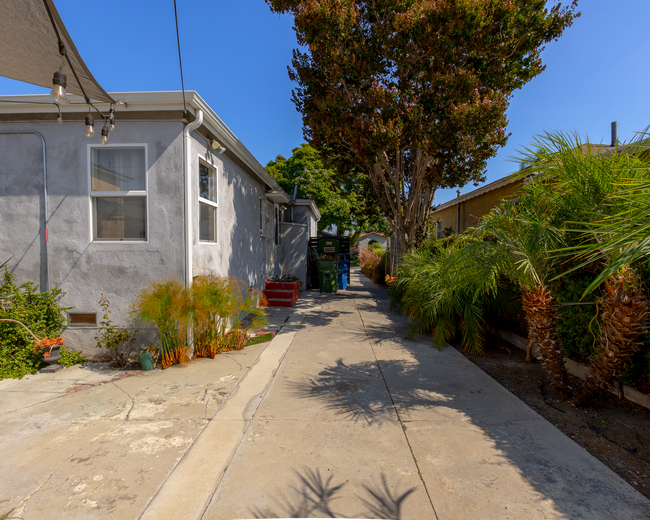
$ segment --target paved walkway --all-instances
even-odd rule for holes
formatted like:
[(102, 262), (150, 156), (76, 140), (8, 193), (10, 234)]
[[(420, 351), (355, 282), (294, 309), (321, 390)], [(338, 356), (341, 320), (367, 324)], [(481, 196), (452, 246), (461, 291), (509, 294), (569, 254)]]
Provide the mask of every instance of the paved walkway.
[[(0, 514), (11, 511), (7, 518), (74, 518), (213, 519), (305, 517), (433, 519), (650, 519), (650, 502), (576, 444), (453, 349), (433, 350), (428, 342), (402, 340), (407, 324), (403, 317), (389, 311), (387, 295), (354, 270), (351, 289), (333, 296), (310, 292), (298, 309), (276, 313), (276, 322), (287, 321), (274, 341), (212, 360), (116, 380), (34, 404), (16, 382), (0, 388)], [(26, 409), (4, 404), (11, 391), (30, 402)]]

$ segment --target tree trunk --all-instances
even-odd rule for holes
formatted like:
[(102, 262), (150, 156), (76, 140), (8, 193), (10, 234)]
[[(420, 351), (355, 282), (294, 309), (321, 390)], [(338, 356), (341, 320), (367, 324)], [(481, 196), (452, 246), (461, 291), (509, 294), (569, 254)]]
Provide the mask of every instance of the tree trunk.
[[(375, 163), (369, 171), (370, 178), (375, 192), (381, 204), (383, 213), (390, 224), (393, 232), (399, 242), (402, 252), (412, 251), (415, 246), (415, 239), (422, 227), (426, 224), (432, 205), (437, 185), (430, 180), (426, 172), (432, 165), (431, 159), (420, 150), (395, 149), (393, 154), (386, 151), (377, 154)], [(406, 160), (407, 154), (410, 160)]]
[(640, 337), (646, 330), (645, 322), (648, 312), (648, 299), (642, 288), (640, 277), (631, 267), (624, 267), (621, 271), (611, 276), (605, 283), (603, 296), (598, 300), (602, 311), (603, 328), (596, 357), (592, 360), (591, 372), (587, 377), (576, 399), (577, 404), (585, 403), (607, 390), (623, 376), (629, 359), (641, 346)]
[(530, 340), (536, 347), (535, 352), (538, 359), (551, 378), (552, 384), (563, 400), (568, 401), (570, 397), (570, 386), (564, 360), (563, 350), (557, 334), (557, 322), (558, 316), (555, 301), (547, 287), (536, 286), (533, 290), (525, 290), (522, 295), (523, 307), (526, 314), (529, 330), (528, 336)]

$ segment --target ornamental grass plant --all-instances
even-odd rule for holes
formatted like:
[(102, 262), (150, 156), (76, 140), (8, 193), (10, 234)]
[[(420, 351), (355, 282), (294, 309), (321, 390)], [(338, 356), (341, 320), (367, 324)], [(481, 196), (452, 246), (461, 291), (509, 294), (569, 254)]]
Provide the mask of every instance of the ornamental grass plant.
[(187, 334), (191, 321), (192, 308), (190, 298), (184, 284), (174, 278), (159, 282), (154, 282), (140, 292), (134, 303), (134, 311), (138, 318), (145, 322), (153, 322), (158, 328), (160, 332), (160, 347), (162, 368), (166, 368), (181, 361), (183, 349), (188, 348), (187, 341)]
[[(263, 297), (262, 293), (251, 288), (246, 288), (244, 282), (234, 277), (223, 277), (210, 275), (196, 278), (189, 290), (192, 310), (192, 317), (194, 344), (194, 354), (198, 357), (215, 357), (217, 353), (230, 350), (241, 350), (249, 339), (245, 329), (255, 326), (261, 326), (264, 322), (264, 314), (258, 304)], [(244, 325), (243, 320), (249, 316), (253, 317)]]
[(153, 283), (141, 292), (134, 303), (134, 312), (142, 321), (155, 323), (160, 331), (160, 342), (161, 364), (163, 368), (189, 360), (191, 347), (194, 346), (194, 356), (214, 358), (218, 352), (243, 349), (248, 339), (247, 330), (252, 327), (261, 326), (265, 323), (264, 313), (259, 304), (263, 297), (262, 292), (246, 286), (244, 282), (234, 277), (222, 277), (214, 275), (197, 277), (189, 288), (179, 281), (174, 279)]

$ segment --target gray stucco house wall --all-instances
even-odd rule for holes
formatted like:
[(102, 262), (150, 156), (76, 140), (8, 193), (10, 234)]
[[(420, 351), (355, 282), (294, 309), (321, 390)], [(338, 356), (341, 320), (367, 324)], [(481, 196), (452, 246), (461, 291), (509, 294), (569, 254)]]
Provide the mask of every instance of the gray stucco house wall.
[[(310, 237), (317, 236), (317, 223), (320, 218), (320, 214), (314, 200), (299, 198), (291, 203), (289, 208), (285, 209), (282, 219), (283, 234), (282, 239), (282, 261), (281, 268), (282, 274), (291, 274), (298, 277), (301, 282), (301, 290), (305, 290), (307, 286), (308, 245)], [(293, 208), (293, 215), (291, 211), (291, 204)]]
[[(235, 275), (248, 285), (262, 290), (266, 278), (282, 274), (283, 253), (291, 254), (291, 249), (282, 246), (282, 231), (274, 219), (290, 198), (196, 92), (186, 92), (188, 114), (184, 114), (181, 92), (113, 93), (112, 97), (126, 103), (116, 108), (116, 129), (110, 132), (109, 145), (100, 144), (101, 119), (96, 118), (97, 136), (90, 139), (85, 136), (83, 120), (88, 111), (85, 104), (62, 106), (63, 124), (56, 124), (57, 111), (46, 96), (0, 96), (0, 263), (10, 259), (8, 264), (20, 282), (30, 280), (40, 283), (42, 288), (58, 286), (65, 292), (60, 304), (74, 307), (71, 313), (97, 314), (97, 324), (101, 318), (98, 302), (102, 293), (111, 301), (112, 318), (119, 326), (132, 327), (129, 312), (136, 294), (150, 282), (172, 277), (189, 284), (193, 277), (206, 274)], [(144, 171), (145, 181), (123, 174), (120, 186), (137, 186), (137, 190), (120, 192), (122, 207), (134, 203), (137, 215), (147, 215), (136, 239), (99, 239), (100, 206), (119, 199), (100, 189), (115, 189), (111, 182), (100, 184), (96, 157), (108, 150), (108, 157), (128, 149), (144, 161), (144, 169), (126, 161), (123, 172), (130, 168)], [(70, 346), (93, 354), (96, 324), (71, 325), (63, 334)], [(48, 228), (46, 245), (43, 147), (40, 135), (8, 133), (38, 131), (46, 143)], [(138, 343), (146, 346), (156, 340), (156, 329), (141, 330)], [(189, 181), (189, 210), (191, 226), (186, 230), (186, 169)], [(202, 117), (202, 122), (184, 142), (184, 128)], [(216, 217), (216, 226), (206, 227), (205, 210)], [(203, 178), (210, 178), (209, 200), (202, 198), (206, 193)], [(32, 104), (15, 104), (7, 100), (28, 101)], [(191, 256), (186, 248), (190, 236)], [(106, 113), (109, 107), (98, 107)]]

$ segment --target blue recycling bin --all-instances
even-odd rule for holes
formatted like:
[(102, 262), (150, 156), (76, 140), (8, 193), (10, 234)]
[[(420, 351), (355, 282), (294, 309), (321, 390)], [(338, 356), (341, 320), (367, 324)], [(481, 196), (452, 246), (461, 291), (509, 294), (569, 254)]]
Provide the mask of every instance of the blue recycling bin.
[(343, 290), (347, 289), (348, 284), (349, 280), (349, 262), (346, 258), (338, 262), (338, 273), (337, 280), (339, 289)]

